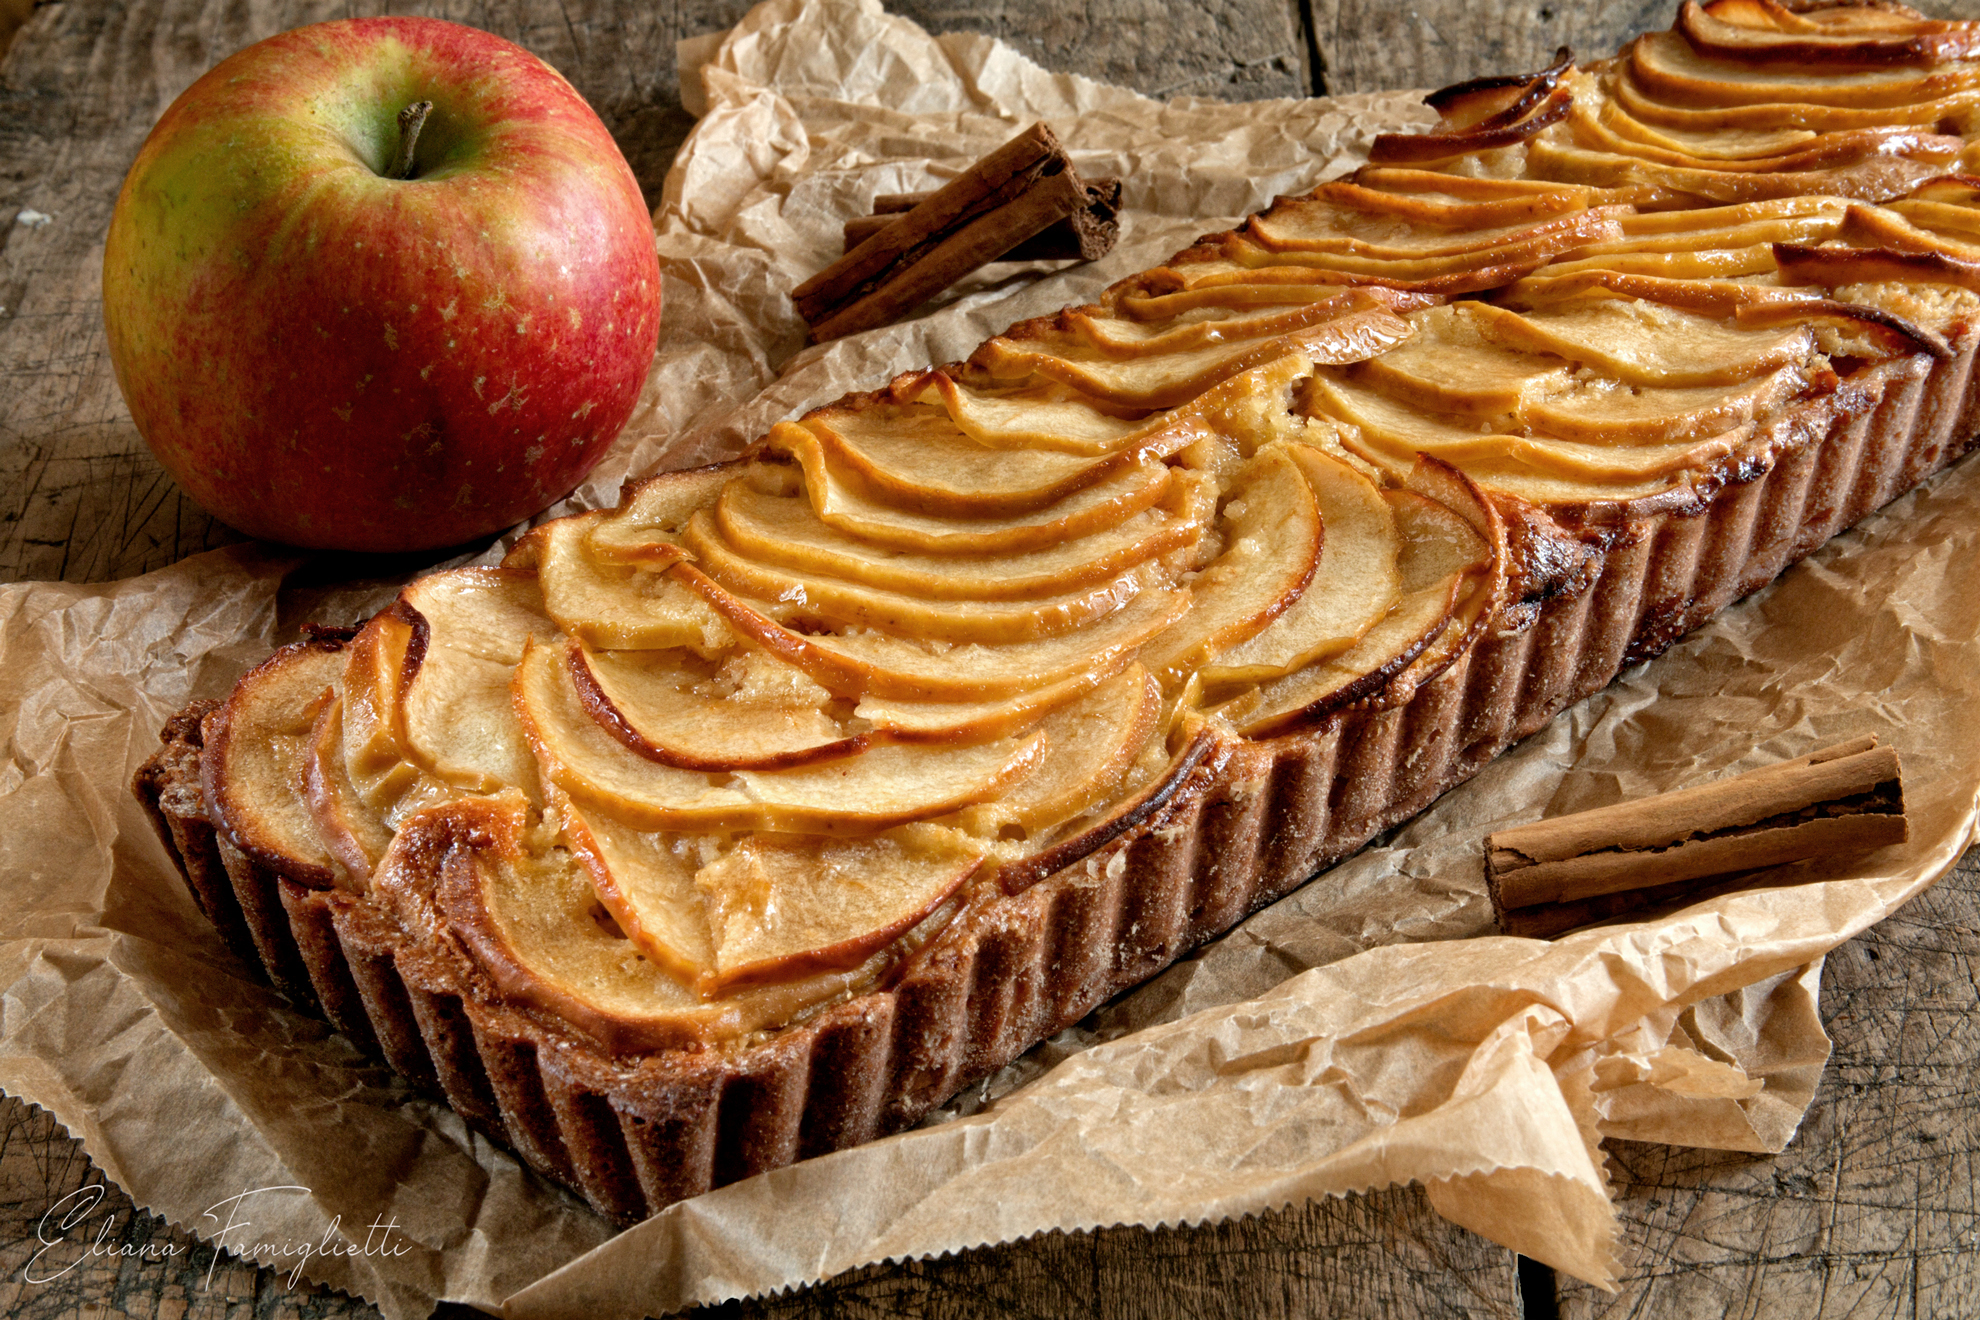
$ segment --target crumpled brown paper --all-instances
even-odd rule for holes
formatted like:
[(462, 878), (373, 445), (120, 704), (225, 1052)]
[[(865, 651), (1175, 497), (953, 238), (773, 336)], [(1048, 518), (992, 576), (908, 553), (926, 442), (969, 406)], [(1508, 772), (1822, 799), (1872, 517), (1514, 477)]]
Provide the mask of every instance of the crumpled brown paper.
[[(125, 786), (164, 717), (191, 696), (218, 694), (305, 618), (349, 622), (389, 598), (390, 585), (284, 586), (295, 564), (236, 547), (105, 589), (39, 584), (0, 588), (0, 870), (15, 901), (0, 918), (0, 1087), (48, 1107), (140, 1204), (211, 1239), (243, 1192), (226, 1245), (243, 1249), (345, 1244), (300, 1260), (304, 1276), (371, 1297), (396, 1320), (446, 1297), (525, 1316), (639, 1315), (813, 1280), (876, 1259), (919, 1256), (1063, 1227), (1196, 1221), (1416, 1179), (1447, 1217), (1586, 1279), (1609, 1277), (1615, 1228), (1597, 1144), (1604, 1135), (1769, 1152), (1793, 1135), (1828, 1054), (1816, 1007), (1821, 956), (1944, 872), (1973, 835), (1980, 776), (1980, 467), (1970, 461), (1846, 534), (1769, 588), (1555, 721), (1399, 831), (991, 1079), (921, 1129), (707, 1194), (622, 1235), (249, 978), (194, 912)], [(623, 473), (720, 456), (790, 413), (927, 362), (957, 358), (1007, 322), (1073, 302), (1272, 199), (1352, 168), (1371, 134), (1426, 121), (1411, 96), (1168, 105), (1038, 67), (982, 36), (932, 37), (867, 3), (776, 0), (725, 36), (684, 44), (687, 96), (705, 115), (670, 176), (656, 226), (668, 284), (662, 351), (628, 437), (570, 506), (611, 502)], [(1549, 943), (1492, 937), (1478, 842), (1490, 828), (1744, 770), (1860, 732), (1877, 732), (1904, 754), (1914, 839), (1794, 888), (1754, 890)], [(921, 319), (810, 349), (783, 293), (836, 254), (839, 224), (875, 194), (936, 184), (1037, 116), (1050, 119), (1086, 171), (1127, 180), (1124, 240), (1106, 261), (1069, 269), (992, 267)]]

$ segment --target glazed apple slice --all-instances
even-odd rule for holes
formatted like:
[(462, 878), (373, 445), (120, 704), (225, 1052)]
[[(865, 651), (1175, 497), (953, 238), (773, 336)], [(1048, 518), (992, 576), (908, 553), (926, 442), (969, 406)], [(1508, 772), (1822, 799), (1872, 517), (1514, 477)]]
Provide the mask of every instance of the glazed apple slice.
[(867, 631), (845, 635), (805, 635), (784, 626), (687, 564), (672, 570), (697, 591), (746, 638), (805, 672), (834, 695), (851, 698), (874, 696), (913, 702), (984, 702), (1056, 684), (1084, 670), (1116, 670), (1128, 655), (1190, 610), (1190, 593), (1179, 590), (1143, 590), (1126, 607), (1085, 628), (1038, 641), (999, 646), (943, 644)]
[(1276, 445), (1261, 450), (1232, 478), (1222, 516), (1224, 547), (1219, 556), (1187, 583), (1194, 602), (1192, 611), (1142, 650), (1141, 660), (1167, 687), (1177, 687), (1210, 656), (1256, 634), (1291, 607), (1312, 580), (1322, 553), (1322, 529), (1315, 495), (1293, 453), (1301, 446)]
[(1980, 24), (1930, 20), (1909, 10), (1885, 11), (1865, 6), (1802, 15), (1762, 0), (1722, 0), (1703, 6), (1696, 0), (1683, 0), (1675, 28), (1699, 54), (1715, 59), (1753, 64), (1780, 64), (1847, 67), (1910, 64), (1928, 66), (1980, 56)]
[(1658, 445), (1703, 440), (1730, 432), (1777, 411), (1811, 385), (1813, 374), (1798, 364), (1734, 385), (1642, 391), (1607, 382), (1589, 383), (1575, 390), (1531, 400), (1522, 410), (1522, 419), (1535, 429), (1564, 440), (1593, 445)]
[(1812, 337), (1804, 327), (1784, 326), (1747, 329), (1720, 319), (1652, 303), (1614, 299), (1590, 299), (1523, 313), (1479, 302), (1464, 304), (1463, 316), (1485, 338), (1527, 352), (1548, 354), (1595, 367), (1628, 384), (1663, 387), (1705, 386), (1743, 381), (1790, 364), (1807, 361), (1813, 349)]
[(362, 799), (344, 766), (343, 701), (335, 692), (323, 707), (311, 731), (309, 751), (302, 769), (304, 797), (310, 815), (328, 852), (342, 866), (354, 889), (363, 891), (393, 838), (393, 828)]
[[(1405, 223), (1371, 224), (1368, 216), (1317, 197), (1285, 201), (1247, 223), (1242, 232), (1270, 253), (1330, 254), (1372, 263), (1419, 263), (1446, 259), (1468, 268), (1502, 264), (1515, 253), (1552, 254), (1617, 235), (1625, 207), (1578, 208), (1558, 215), (1495, 227), (1448, 230), (1438, 226)], [(1405, 268), (1418, 275), (1442, 273), (1442, 269), (1410, 265)], [(1341, 265), (1342, 269), (1378, 270), (1376, 266)]]
[(1033, 835), (1093, 809), (1115, 793), (1157, 729), (1163, 704), (1161, 687), (1145, 669), (1134, 664), (1083, 697), (1046, 715), (1038, 727), (1047, 740), (1047, 752), (1032, 773), (994, 800), (963, 812), (961, 818), (974, 833), (1007, 837), (1013, 828)]
[(505, 787), (517, 787), (536, 798), (535, 763), (516, 719), (509, 693), (510, 677), (530, 638), (547, 639), (556, 627), (541, 611), (535, 575), (518, 569), (459, 569), (419, 579), (402, 593), (400, 604), (416, 615), (426, 640), (401, 697), (407, 758), (445, 782), (472, 793), (493, 793)]
[(336, 864), (317, 829), (304, 792), (304, 775), (317, 717), (334, 698), (333, 689), (347, 663), (343, 639), (319, 636), (280, 649), (247, 674), (205, 723), (205, 744), (200, 764), (201, 788), (208, 815), (221, 837), (252, 860), (308, 888), (329, 888), (336, 882)]
[(592, 893), (605, 910), (605, 921), (595, 916), (587, 922), (616, 930), (663, 971), (704, 997), (709, 992), (717, 961), (704, 897), (693, 881), (703, 859), (698, 842), (629, 825), (559, 795), (556, 801), (564, 839), (590, 878)]
[(1932, 68), (1896, 63), (1858, 70), (1836, 65), (1770, 66), (1704, 58), (1675, 31), (1657, 31), (1638, 37), (1625, 51), (1629, 80), (1662, 104), (1705, 107), (1786, 106), (1800, 105), (1891, 111), (1980, 85), (1980, 68), (1958, 64)]
[(1324, 534), (1324, 550), (1311, 583), (1293, 605), (1254, 636), (1217, 654), (1201, 671), (1205, 686), (1214, 688), (1267, 681), (1347, 650), (1390, 612), (1401, 593), (1400, 537), (1394, 511), (1375, 486), (1346, 464), (1304, 445), (1292, 451), (1315, 497)]
[[(979, 388), (981, 381), (965, 386), (943, 371), (927, 373), (905, 384), (903, 396), (944, 407), (963, 431), (987, 447), (1002, 450), (1040, 449), (1091, 456), (1146, 452), (1166, 456), (1203, 437), (1227, 428), (1232, 418), (1263, 398), (1285, 389), (1310, 368), (1307, 360), (1289, 353), (1239, 371), (1170, 410), (1149, 415), (1141, 408), (1124, 409), (1073, 396), (1067, 386), (1052, 380), (999, 389)], [(1414, 305), (1397, 300), (1398, 311)], [(1120, 412), (1143, 420), (1124, 420)], [(1313, 300), (1304, 293), (1296, 301)]]
[[(1489, 545), (1460, 516), (1438, 502), (1409, 491), (1385, 492), (1403, 532), (1401, 593), (1392, 611), (1343, 654), (1261, 686), (1257, 699), (1232, 720), (1246, 737), (1269, 737), (1307, 723), (1349, 703), (1378, 693), (1441, 639), (1454, 645), (1467, 641), (1481, 610), (1489, 606), (1493, 594), (1489, 585), (1474, 586), (1471, 597), (1462, 597), (1468, 580), (1488, 570), (1492, 558)], [(1461, 599), (1475, 607), (1465, 620), (1455, 618)], [(1456, 649), (1439, 657), (1438, 669), (1455, 657)]]
[(705, 603), (662, 570), (686, 553), (678, 544), (677, 533), (646, 529), (641, 559), (633, 557), (631, 532), (617, 546), (618, 559), (606, 559), (592, 553), (590, 536), (612, 515), (590, 513), (553, 521), (535, 529), (539, 579), (545, 612), (562, 631), (595, 647), (634, 650), (683, 647), (705, 656), (717, 656), (734, 645), (734, 634)]
[(918, 513), (878, 503), (837, 478), (818, 452), (798, 445), (808, 498), (820, 520), (848, 534), (879, 545), (920, 553), (951, 554), (1001, 554), (1034, 550), (1081, 537), (1131, 517), (1161, 501), (1169, 484), (1169, 468), (1157, 458), (1139, 456), (1054, 504), (1025, 514), (964, 519)]
[(872, 695), (861, 698), (853, 714), (866, 724), (873, 737), (898, 742), (941, 743), (970, 742), (999, 737), (1033, 726), (1045, 714), (1077, 699), (1110, 678), (1128, 663), (1131, 652), (1125, 652), (1046, 684), (990, 700), (945, 702), (904, 700)]
[(1564, 361), (1481, 340), (1447, 307), (1421, 314), (1424, 333), (1388, 353), (1350, 369), (1352, 378), (1397, 402), (1432, 411), (1482, 417), (1517, 415), (1531, 400), (1568, 388), (1569, 366)]
[(451, 929), (506, 999), (544, 1009), (620, 1051), (675, 1047), (734, 1032), (743, 1016), (736, 1004), (702, 1005), (696, 992), (628, 939), (599, 901), (589, 877), (572, 852), (560, 849), (533, 851), (524, 845), (524, 804), (511, 799), (466, 799), (411, 816), (376, 872), (375, 887), (405, 926), (426, 929)]
[(675, 560), (678, 536), (694, 511), (712, 505), (724, 485), (746, 468), (740, 461), (653, 476), (625, 487), (619, 506), (586, 525), (586, 553), (608, 563), (664, 565)]
[(1531, 180), (1464, 179), (1428, 171), (1370, 168), (1350, 178), (1321, 185), (1305, 198), (1282, 201), (1265, 214), (1275, 227), (1285, 226), (1318, 242), (1329, 232), (1363, 243), (1381, 243), (1391, 235), (1403, 236), (1403, 250), (1379, 254), (1366, 247), (1344, 246), (1339, 250), (1374, 255), (1402, 256), (1434, 248), (1436, 231), (1444, 231), (1449, 241), (1476, 234), (1521, 232), (1531, 225), (1589, 209), (1593, 195), (1589, 189)]
[(532, 645), (515, 673), (515, 701), (545, 776), (580, 805), (602, 810), (631, 825), (660, 830), (761, 829), (825, 833), (869, 833), (898, 824), (942, 815), (991, 797), (1030, 771), (1043, 749), (1042, 737), (1017, 737), (969, 746), (927, 748), (881, 745), (851, 757), (789, 770), (707, 774), (668, 767), (635, 753), (598, 725), (584, 708), (558, 647)]
[(780, 603), (783, 622), (792, 627), (866, 627), (911, 638), (950, 643), (1009, 644), (1053, 637), (1112, 614), (1145, 589), (1167, 585), (1163, 573), (1141, 567), (1061, 594), (1018, 600), (930, 600), (845, 579), (754, 562), (730, 549), (704, 512), (691, 525), (687, 539), (701, 570), (733, 591), (760, 601)]
[(1700, 439), (1660, 445), (1585, 444), (1561, 439), (1525, 436), (1507, 431), (1481, 431), (1401, 405), (1349, 381), (1316, 377), (1308, 404), (1323, 414), (1354, 425), (1363, 445), (1383, 452), (1382, 464), (1394, 471), (1408, 466), (1420, 452), (1472, 470), (1495, 470), (1509, 466), (1532, 474), (1588, 483), (1626, 483), (1660, 479), (1723, 458), (1748, 436), (1736, 430)]
[[(712, 675), (688, 667), (677, 652), (590, 652), (575, 643), (565, 643), (564, 658), (580, 702), (596, 723), (629, 749), (661, 765), (703, 771), (787, 768), (855, 755), (865, 749), (868, 738), (849, 735), (819, 707), (831, 698), (803, 675), (762, 652), (749, 652), (732, 658)], [(762, 692), (767, 685), (738, 681), (743, 667), (777, 666), (797, 680), (778, 691)], [(806, 702), (803, 688), (820, 699)]]
[(928, 515), (972, 518), (1017, 516), (1044, 508), (1096, 482), (1128, 457), (1123, 453), (1094, 458), (1048, 450), (991, 450), (962, 431), (945, 409), (879, 403), (860, 408), (836, 406), (807, 415), (802, 423), (779, 423), (766, 438), (768, 447), (807, 464), (829, 466), (842, 481), (861, 490), (878, 502)]
[(1147, 429), (1138, 412), (1128, 417), (1104, 410), (1053, 382), (1021, 388), (987, 389), (961, 384), (946, 372), (928, 372), (901, 388), (902, 397), (942, 406), (965, 434), (989, 448), (1001, 451), (1042, 450), (1088, 458), (1107, 456), (1127, 448)]
[(1158, 505), (1088, 535), (1036, 550), (989, 557), (913, 553), (875, 546), (821, 521), (806, 498), (765, 494), (747, 482), (732, 483), (723, 493), (714, 514), (722, 539), (738, 553), (760, 563), (828, 575), (931, 600), (1018, 600), (1058, 594), (1114, 577), (1142, 563), (1195, 544), (1203, 534), (1215, 492), (1198, 472), (1175, 470), (1170, 491)]
[(405, 742), (402, 697), (428, 641), (424, 620), (397, 599), (365, 623), (349, 644), (342, 685), (343, 760), (347, 774), (363, 802), (376, 813), (386, 811), (417, 780), (418, 770), (409, 762)]
[(994, 378), (1014, 381), (1036, 376), (1060, 382), (1091, 396), (1125, 408), (1165, 408), (1184, 403), (1237, 373), (1293, 355), (1311, 362), (1351, 362), (1373, 357), (1409, 337), (1413, 328), (1368, 290), (1357, 290), (1309, 307), (1312, 323), (1299, 330), (1144, 358), (1113, 359), (1068, 336), (1043, 342), (1000, 336), (985, 343), (969, 361)]
[(750, 834), (697, 872), (694, 885), (704, 894), (715, 951), (716, 989), (784, 980), (857, 966), (931, 918), (940, 920), (944, 906), (981, 867), (985, 854), (981, 846), (959, 831), (932, 825), (909, 825), (869, 839), (845, 840)]

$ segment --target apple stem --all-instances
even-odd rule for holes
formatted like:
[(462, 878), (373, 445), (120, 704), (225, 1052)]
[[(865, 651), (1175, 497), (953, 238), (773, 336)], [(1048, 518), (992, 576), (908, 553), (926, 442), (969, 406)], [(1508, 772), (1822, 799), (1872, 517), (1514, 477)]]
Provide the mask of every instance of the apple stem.
[(412, 177), (414, 155), (417, 140), (424, 123), (434, 106), (431, 101), (422, 100), (407, 106), (397, 116), (400, 137), (398, 149), (389, 177), (396, 179), (408, 179)]

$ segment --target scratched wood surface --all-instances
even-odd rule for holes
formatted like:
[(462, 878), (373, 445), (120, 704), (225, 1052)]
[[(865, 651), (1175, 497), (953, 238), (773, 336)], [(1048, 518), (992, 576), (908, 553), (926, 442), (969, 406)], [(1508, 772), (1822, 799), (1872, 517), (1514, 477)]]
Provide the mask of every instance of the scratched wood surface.
[[(1675, 1316), (1796, 1312), (1810, 1316), (1972, 1313), (1980, 1239), (1974, 1220), (1972, 1103), (1960, 1100), (1980, 1052), (1971, 959), (1980, 940), (1980, 853), (1959, 875), (1831, 959), (1826, 1005), (1838, 1052), (1797, 1146), (1773, 1160), (1627, 1145), (1613, 1151), (1633, 1271), (1616, 1298), (1529, 1270), (1523, 1299), (1512, 1254), (1439, 1221), (1416, 1189), (1398, 1189), (1209, 1227), (1052, 1235), (942, 1260), (864, 1269), (796, 1295), (715, 1309), (725, 1317), (1492, 1315)], [(736, 21), (746, 0), (436, 0), (410, 5), (382, 0), (0, 0), (0, 579), (111, 580), (235, 538), (177, 492), (141, 446), (104, 360), (97, 288), (102, 236), (121, 176), (157, 113), (215, 59), (248, 42), (303, 22), (388, 9), (467, 21), (523, 43), (562, 69), (601, 112), (651, 197), (689, 124), (675, 88), (674, 42)], [(1050, 68), (1082, 72), (1157, 94), (1251, 98), (1439, 83), (1542, 64), (1559, 43), (1598, 52), (1667, 15), (1665, 0), (1483, 6), (1447, 0), (1400, 6), (1368, 0), (1096, 0), (1075, 6), (922, 0), (890, 5), (932, 29), (996, 34)], [(372, 1315), (371, 1307), (229, 1259), (135, 1210), (101, 1175), (45, 1114), (0, 1096), (0, 1316), (338, 1317)], [(72, 1193), (78, 1221), (64, 1233), (45, 1218)]]

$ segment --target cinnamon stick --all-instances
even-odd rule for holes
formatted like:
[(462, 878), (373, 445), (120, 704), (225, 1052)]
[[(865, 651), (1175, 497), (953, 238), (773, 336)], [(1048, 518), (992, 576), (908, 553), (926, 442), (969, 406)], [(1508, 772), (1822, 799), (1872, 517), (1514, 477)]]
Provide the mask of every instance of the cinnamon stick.
[(1050, 129), (1041, 123), (1018, 135), (798, 287), (792, 298), (818, 341), (835, 338), (889, 322), (970, 272), (1087, 204), (1088, 190)]
[[(1087, 180), (1087, 201), (1083, 206), (993, 260), (1005, 262), (1052, 260), (1097, 260), (1111, 250), (1118, 236), (1121, 184), (1117, 178)], [(844, 247), (847, 252), (889, 224), (895, 216), (934, 195), (930, 192), (880, 195), (873, 199), (873, 214), (848, 220), (844, 226)]]
[(1486, 838), (1486, 871), (1493, 902), (1508, 933), (1537, 933), (1540, 926), (1557, 932), (1564, 908), (1596, 913), (1589, 921), (1626, 909), (1610, 896), (1675, 897), (1685, 883), (1836, 853), (1862, 851), (1903, 841), (1907, 836), (1900, 770), (1896, 752), (1866, 736), (1729, 779), (1496, 832)]

